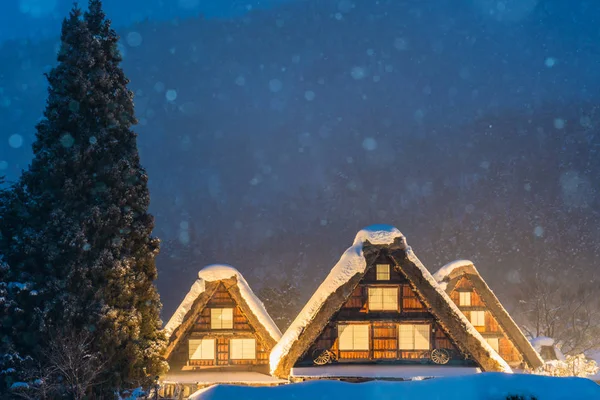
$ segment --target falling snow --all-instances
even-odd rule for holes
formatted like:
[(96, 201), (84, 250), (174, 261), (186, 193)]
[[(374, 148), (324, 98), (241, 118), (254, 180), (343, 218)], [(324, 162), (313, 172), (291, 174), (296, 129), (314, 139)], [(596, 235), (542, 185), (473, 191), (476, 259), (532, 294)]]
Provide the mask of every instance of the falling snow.
[[(134, 96), (137, 142), (150, 187), (150, 209), (156, 220), (155, 235), (161, 239), (157, 281), (166, 316), (173, 311), (199, 264), (222, 261), (234, 263), (257, 290), (273, 281), (294, 281), (303, 293), (312, 293), (355, 228), (379, 221), (394, 224), (414, 238), (411, 244), (428, 266), (437, 267), (462, 256), (475, 260), (497, 294), (520, 311), (516, 291), (539, 269), (559, 280), (576, 283), (575, 276), (596, 279), (599, 226), (600, 128), (598, 61), (598, 8), (593, 0), (473, 0), (465, 2), (311, 1), (310, 7), (297, 0), (184, 0), (155, 2), (135, 0), (103, 3), (121, 39), (118, 48)], [(31, 162), (36, 125), (41, 119), (48, 86), (44, 76), (55, 64), (59, 48), (59, 26), (71, 3), (57, 0), (16, 0), (1, 7), (0, 54), (0, 173), (10, 185)], [(98, 151), (111, 146), (100, 131), (85, 139), (66, 129), (54, 138), (64, 151)], [(82, 112), (81, 103), (68, 102), (71, 111)], [(564, 259), (570, 260), (571, 273), (563, 274)]]

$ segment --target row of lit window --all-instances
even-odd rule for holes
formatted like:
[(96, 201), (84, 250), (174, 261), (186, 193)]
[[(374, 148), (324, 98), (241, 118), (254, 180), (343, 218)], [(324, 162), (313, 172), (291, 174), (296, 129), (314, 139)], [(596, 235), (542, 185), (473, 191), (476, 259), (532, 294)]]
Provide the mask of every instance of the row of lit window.
[[(256, 340), (253, 338), (244, 338), (240, 339), (229, 339), (229, 358), (233, 360), (249, 360), (256, 359)], [(214, 360), (216, 352), (216, 339), (189, 339), (189, 360)]]
[[(370, 350), (370, 342), (369, 338), (370, 332), (370, 325), (366, 324), (338, 324), (338, 348), (342, 351), (366, 351)], [(398, 324), (398, 350), (430, 350), (430, 338), (431, 326), (428, 324)]]
[[(370, 350), (370, 342), (369, 338), (370, 332), (370, 325), (366, 324), (338, 324), (338, 347), (340, 351), (366, 351)], [(431, 326), (428, 324), (398, 324), (398, 350), (430, 350), (430, 338)], [(499, 348), (499, 343), (498, 338), (486, 338), (486, 340), (496, 352)], [(394, 349), (385, 349), (388, 350), (396, 350)]]

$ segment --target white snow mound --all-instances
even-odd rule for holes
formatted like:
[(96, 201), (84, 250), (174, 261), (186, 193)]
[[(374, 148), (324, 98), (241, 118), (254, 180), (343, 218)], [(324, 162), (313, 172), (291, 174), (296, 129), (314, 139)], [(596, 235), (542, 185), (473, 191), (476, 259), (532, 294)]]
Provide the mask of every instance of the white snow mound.
[(536, 398), (540, 400), (595, 399), (600, 398), (600, 386), (589, 379), (579, 378), (562, 378), (523, 374), (510, 375), (499, 373), (483, 373), (474, 375), (446, 378), (438, 378), (419, 381), (398, 382), (375, 381), (364, 383), (350, 383), (328, 380), (324, 380), (269, 387), (260, 387), (225, 385), (219, 385), (200, 390), (189, 397), (190, 400), (226, 400), (233, 399), (256, 400), (314, 400), (329, 399), (333, 397), (346, 400), (385, 399), (478, 400), (504, 400), (509, 396), (521, 396), (525, 399)]

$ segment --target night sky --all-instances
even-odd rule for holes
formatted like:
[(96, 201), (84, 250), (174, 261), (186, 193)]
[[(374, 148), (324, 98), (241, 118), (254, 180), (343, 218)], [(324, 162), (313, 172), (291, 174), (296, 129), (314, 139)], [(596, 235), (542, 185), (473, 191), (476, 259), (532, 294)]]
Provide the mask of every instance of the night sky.
[[(502, 297), (509, 298), (511, 285), (536, 266), (558, 271), (567, 265), (578, 273), (594, 273), (593, 259), (599, 254), (600, 198), (597, 193), (600, 113), (597, 106), (600, 92), (600, 7), (595, 0), (442, 0), (438, 1), (362, 0), (172, 0), (104, 0), (105, 10), (122, 36), (123, 65), (136, 96), (140, 153), (149, 174), (156, 233), (164, 242), (158, 261), (160, 292), (168, 315), (188, 290), (199, 267), (216, 262), (235, 264), (256, 289), (268, 281), (294, 280), (307, 299), (361, 227), (381, 222), (398, 226), (431, 271), (456, 258), (473, 259)], [(0, 173), (14, 181), (30, 159), (35, 124), (42, 111), (46, 95), (43, 75), (53, 63), (61, 19), (69, 12), (69, 0), (12, 0), (0, 4)]]
[[(208, 18), (227, 18), (238, 17), (254, 9), (266, 8), (291, 0), (251, 0), (245, 1), (231, 0), (136, 0), (118, 1), (108, 0), (103, 3), (105, 10), (112, 20), (115, 27), (123, 27), (146, 19), (155, 20), (167, 20), (175, 18), (186, 18), (202, 15)], [(75, 2), (68, 0), (11, 0), (3, 2), (0, 15), (0, 40), (19, 38), (29, 38), (36, 39), (56, 36), (61, 21)], [(77, 2), (85, 7), (86, 1)]]

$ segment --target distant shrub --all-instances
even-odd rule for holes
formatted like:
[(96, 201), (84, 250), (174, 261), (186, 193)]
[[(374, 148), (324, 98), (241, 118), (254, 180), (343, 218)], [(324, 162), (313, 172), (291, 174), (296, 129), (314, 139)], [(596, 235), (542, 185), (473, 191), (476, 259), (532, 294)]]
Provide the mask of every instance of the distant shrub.
[(514, 395), (510, 395), (506, 397), (506, 400), (539, 400), (534, 396), (530, 396)]

